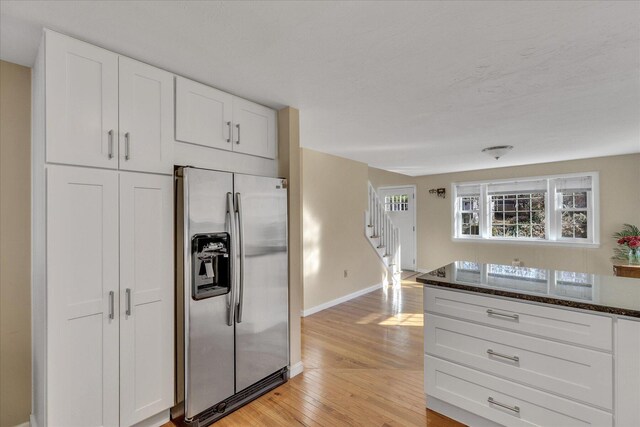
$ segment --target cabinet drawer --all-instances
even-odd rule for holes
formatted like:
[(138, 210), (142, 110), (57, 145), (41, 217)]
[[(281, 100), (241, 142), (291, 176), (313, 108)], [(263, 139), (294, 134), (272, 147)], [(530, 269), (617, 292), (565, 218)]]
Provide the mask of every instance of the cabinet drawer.
[(435, 315), (427, 314), (425, 318), (425, 352), (437, 356), (552, 392), (607, 409), (611, 409), (613, 397), (612, 356), (609, 354), (511, 332)]
[(613, 425), (612, 414), (603, 411), (502, 379), (468, 368), (430, 356), (425, 356), (425, 390), (428, 396), (437, 398), (500, 424), (511, 427), (524, 426), (545, 426), (582, 427), (586, 426), (609, 427)]
[(462, 319), (543, 337), (610, 351), (612, 347), (612, 319), (609, 317), (578, 312), (559, 308), (555, 308), (534, 304), (524, 303), (492, 297), (487, 297), (475, 294), (444, 290), (426, 286), (424, 290), (424, 308), (426, 312), (456, 317)]

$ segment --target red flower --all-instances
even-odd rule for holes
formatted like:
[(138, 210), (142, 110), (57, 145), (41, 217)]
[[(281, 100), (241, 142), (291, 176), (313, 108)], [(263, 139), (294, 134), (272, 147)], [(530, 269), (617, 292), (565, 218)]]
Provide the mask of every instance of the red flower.
[(620, 245), (624, 245), (627, 246), (631, 249), (636, 249), (640, 247), (640, 236), (626, 236), (621, 238), (616, 242)]

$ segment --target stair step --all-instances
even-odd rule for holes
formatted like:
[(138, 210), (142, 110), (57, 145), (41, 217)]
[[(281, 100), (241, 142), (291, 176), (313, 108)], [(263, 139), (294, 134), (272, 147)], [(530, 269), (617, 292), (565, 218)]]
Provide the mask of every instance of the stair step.
[(368, 224), (367, 227), (372, 228), (375, 226), (372, 224)]
[(387, 253), (388, 254), (384, 254), (383, 257), (391, 257), (391, 255)]
[(378, 244), (377, 249), (381, 249), (386, 247), (383, 245), (379, 245)]
[(370, 236), (370, 238), (379, 238), (382, 236), (377, 235), (374, 235)]

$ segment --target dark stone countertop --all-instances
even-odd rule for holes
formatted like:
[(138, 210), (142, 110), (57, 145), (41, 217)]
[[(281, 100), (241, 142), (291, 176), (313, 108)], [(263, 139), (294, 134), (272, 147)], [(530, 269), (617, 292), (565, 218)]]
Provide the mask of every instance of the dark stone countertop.
[(640, 279), (597, 275), (538, 268), (518, 267), (506, 265), (478, 263), (467, 261), (457, 261), (418, 277), (417, 281), (423, 284), (535, 302), (631, 317), (640, 318)]

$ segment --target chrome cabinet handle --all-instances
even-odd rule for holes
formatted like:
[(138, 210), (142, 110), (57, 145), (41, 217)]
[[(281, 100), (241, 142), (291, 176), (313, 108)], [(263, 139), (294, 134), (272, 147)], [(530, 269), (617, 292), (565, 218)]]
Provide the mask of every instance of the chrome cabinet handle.
[(487, 309), (486, 311), (487, 315), (492, 316), (500, 316), (510, 318), (516, 320), (520, 319), (518, 314), (512, 314), (497, 312), (491, 309)]
[(112, 159), (114, 157), (113, 152), (113, 135), (114, 131), (113, 130), (109, 130), (108, 135), (108, 159)]
[(520, 408), (517, 406), (513, 406), (502, 403), (495, 400), (491, 397), (488, 397), (487, 401), (491, 404), (507, 409), (516, 413), (520, 413)]
[(232, 125), (231, 121), (227, 121), (226, 123), (228, 128), (228, 137), (226, 140), (227, 143), (229, 143), (231, 142), (232, 134)]
[(236, 124), (237, 132), (237, 139), (236, 144), (240, 144), (240, 124)]
[(114, 319), (114, 291), (110, 291), (109, 294), (109, 313), (108, 315), (109, 319)]
[(125, 140), (125, 160), (130, 160), (130, 133), (128, 132), (126, 132), (124, 136)]
[(491, 349), (489, 349), (486, 351), (488, 355), (502, 358), (511, 360), (515, 362), (519, 362), (519, 357), (517, 356), (511, 356), (496, 352), (495, 352)]
[(227, 192), (227, 213), (229, 216), (230, 221), (231, 259), (232, 266), (231, 269), (231, 288), (229, 296), (230, 300), (228, 308), (227, 326), (233, 326), (235, 314), (235, 288), (237, 269), (235, 265), (236, 261), (236, 253), (237, 249), (234, 240), (236, 232), (235, 212), (232, 192)]
[(126, 310), (125, 312), (127, 316), (130, 316), (131, 314), (131, 290), (132, 289), (128, 288), (125, 290), (126, 300)]
[(241, 193), (236, 193), (236, 206), (237, 220), (239, 248), (240, 253), (239, 286), (237, 316), (237, 322), (242, 323), (243, 303), (244, 275), (245, 254), (244, 241), (244, 234), (242, 206), (241, 197)]

